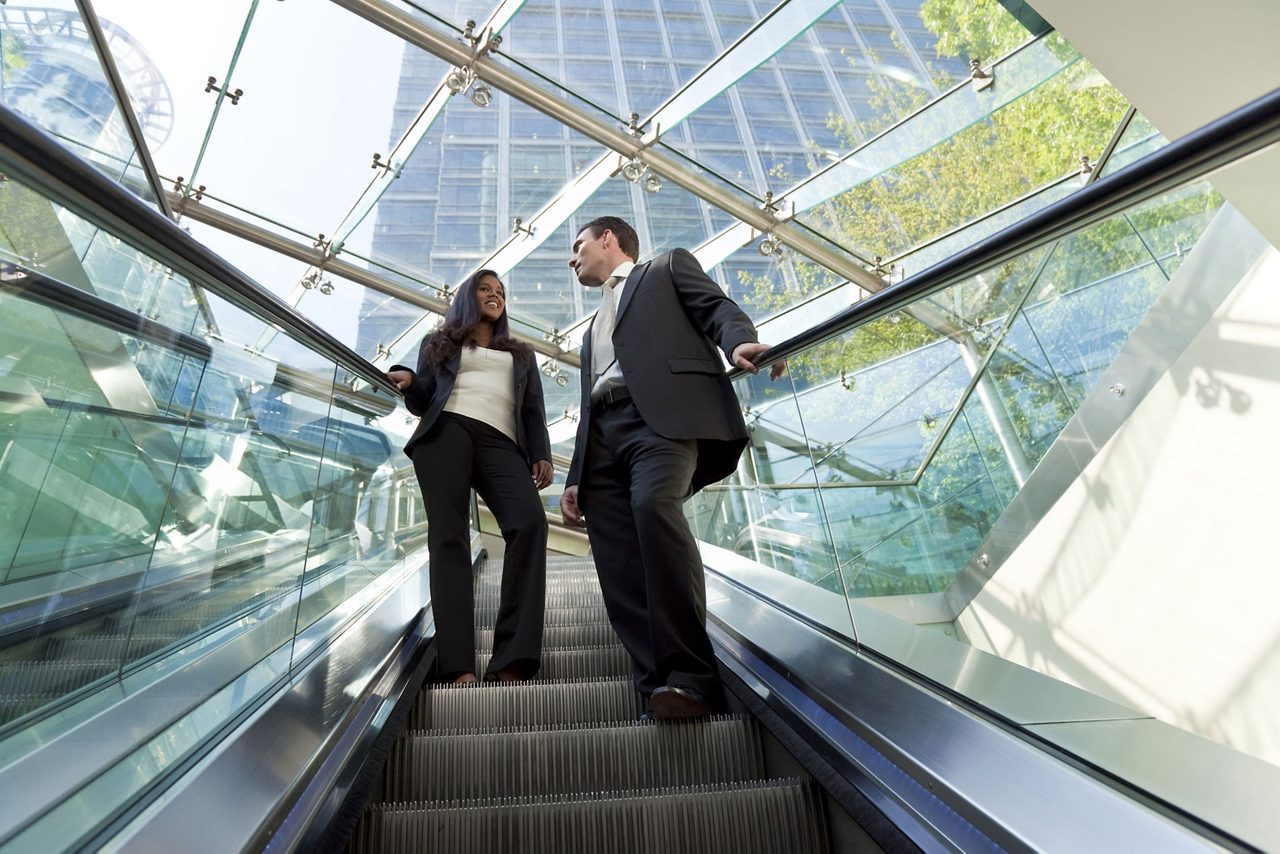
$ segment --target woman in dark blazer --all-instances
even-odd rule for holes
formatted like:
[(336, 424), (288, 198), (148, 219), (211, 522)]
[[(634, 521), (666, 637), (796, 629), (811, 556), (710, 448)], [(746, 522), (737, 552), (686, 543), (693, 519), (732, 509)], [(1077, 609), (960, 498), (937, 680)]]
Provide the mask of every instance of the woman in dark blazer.
[(544, 606), (547, 523), (537, 490), (551, 484), (552, 464), (539, 371), (531, 348), (510, 337), (503, 284), (492, 270), (479, 270), (459, 288), (441, 326), (422, 341), (416, 371), (395, 364), (387, 376), (404, 393), (407, 408), (421, 419), (404, 451), (413, 461), (427, 509), (431, 591), (441, 680), (460, 684), (476, 681), (469, 515), (470, 491), (473, 487), (495, 515), (506, 543), (499, 608), (491, 657), (484, 679), (507, 681), (530, 678), (539, 670)]

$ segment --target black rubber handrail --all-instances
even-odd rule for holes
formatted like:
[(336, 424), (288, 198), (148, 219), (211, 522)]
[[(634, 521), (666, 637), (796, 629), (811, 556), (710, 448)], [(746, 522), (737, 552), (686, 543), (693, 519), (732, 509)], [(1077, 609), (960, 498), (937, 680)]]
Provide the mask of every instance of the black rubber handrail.
[[(766, 351), (755, 362), (763, 366), (794, 355), (870, 321), (902, 309), (913, 302), (964, 279), (1099, 222), (1280, 141), (1280, 89), (1274, 90), (1160, 149), (964, 249), (896, 285), (876, 293)], [(734, 380), (746, 374), (737, 368), (729, 374)]]
[(0, 168), (11, 178), (96, 225), (244, 311), (278, 329), (387, 394), (399, 395), (381, 370), (191, 236), (172, 221), (6, 107), (0, 106)]

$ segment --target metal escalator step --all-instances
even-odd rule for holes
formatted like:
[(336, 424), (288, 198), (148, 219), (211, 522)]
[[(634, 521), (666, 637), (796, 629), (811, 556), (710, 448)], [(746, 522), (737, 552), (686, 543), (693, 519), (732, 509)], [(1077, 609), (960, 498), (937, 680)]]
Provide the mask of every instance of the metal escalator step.
[(772, 854), (779, 852), (825, 852), (827, 848), (819, 806), (806, 783), (789, 779), (562, 797), (385, 805), (374, 806), (366, 812), (350, 848), (355, 853), (407, 854), (425, 851), (470, 852), (522, 852), (526, 854), (594, 854), (598, 852), (684, 854)]
[(58, 691), (37, 693), (8, 695), (0, 697), (0, 727), (63, 696), (64, 692)]
[(74, 662), (42, 661), (20, 662), (0, 665), (0, 697), (42, 694), (49, 692), (65, 692), (86, 684), (117, 670), (121, 663), (117, 660), (95, 660)]
[(158, 648), (170, 642), (174, 639), (166, 636), (145, 636), (114, 633), (101, 635), (87, 635), (56, 638), (52, 644), (47, 659), (65, 662), (87, 660), (119, 660), (127, 655), (131, 657)]
[(384, 797), (385, 801), (426, 801), (535, 796), (748, 781), (764, 775), (759, 739), (750, 721), (734, 716), (682, 724), (629, 723), (509, 730), (436, 730), (406, 733), (395, 745), (387, 764)]
[[(543, 634), (543, 645), (548, 648), (560, 647), (607, 646), (619, 643), (617, 636), (612, 627), (606, 622), (593, 624), (545, 627)], [(476, 650), (491, 651), (494, 633), (493, 628), (481, 628), (476, 631)]]
[(512, 684), (482, 683), (466, 686), (431, 686), (420, 693), (407, 725), (410, 730), (537, 726), (567, 724), (634, 721), (641, 711), (640, 699), (629, 677), (612, 679), (533, 681)]
[[(609, 646), (566, 648), (543, 648), (540, 668), (537, 675), (537, 679), (562, 679), (628, 676), (633, 672), (630, 658), (620, 644)], [(477, 653), (476, 674), (486, 671), (490, 656), (488, 652)]]
[[(547, 608), (575, 608), (603, 606), (603, 598), (599, 591), (586, 591), (575, 589), (547, 590), (545, 601)], [(477, 591), (474, 599), (476, 611), (483, 610), (496, 612), (499, 604), (499, 594), (495, 592), (487, 592)]]
[(594, 571), (595, 563), (593, 556), (587, 556), (548, 556), (546, 563), (549, 572), (556, 571), (579, 569), (588, 569)]
[[(609, 619), (603, 604), (599, 605), (572, 607), (547, 607), (544, 616), (544, 627), (557, 626), (568, 626), (588, 624), (609, 624)], [(496, 607), (490, 608), (477, 608), (474, 614), (475, 625), (483, 627), (492, 627), (496, 621), (497, 611)]]
[[(577, 591), (581, 592), (594, 591), (599, 592), (599, 584), (593, 573), (591, 577), (564, 577), (549, 575), (546, 580), (546, 590), (550, 593), (564, 591)], [(495, 575), (491, 577), (483, 577), (477, 580), (474, 590), (477, 596), (484, 595), (497, 595), (501, 588), (501, 576)]]

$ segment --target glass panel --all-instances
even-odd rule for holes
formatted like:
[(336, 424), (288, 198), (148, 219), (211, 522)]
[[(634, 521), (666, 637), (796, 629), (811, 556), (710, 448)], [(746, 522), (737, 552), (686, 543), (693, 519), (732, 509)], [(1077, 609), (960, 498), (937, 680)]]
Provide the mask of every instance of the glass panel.
[[(690, 498), (684, 511), (698, 540), (722, 548), (750, 561), (746, 565), (767, 568), (765, 575), (743, 575), (740, 580), (852, 637), (852, 620), (843, 602), (845, 595), (823, 505), (825, 498), (811, 476), (813, 461), (794, 387), (785, 379), (773, 384), (764, 376), (740, 378), (734, 385), (747, 421), (750, 441), (735, 474)], [(784, 576), (806, 583), (798, 586), (778, 581)], [(749, 571), (735, 566), (732, 571)]]
[[(0, 103), (22, 115), (74, 152), (149, 201), (155, 201), (145, 179), (137, 182), (137, 151), (115, 93), (100, 62), (86, 26), (75, 4), (69, 0), (48, 0), (35, 9), (0, 5)], [(160, 145), (168, 135), (173, 113), (169, 92), (137, 42), (126, 33), (104, 25), (127, 85), (133, 84), (135, 104), (145, 136), (152, 145)]]
[[(93, 6), (108, 36), (113, 55), (124, 77), (126, 89), (143, 126), (156, 125), (156, 131), (147, 133), (152, 155), (160, 174), (170, 182), (181, 176), (190, 179), (207, 130), (217, 94), (203, 89), (209, 75), (220, 85), (225, 82), (228, 66), (251, 6), (250, 0), (229, 0), (214, 7), (181, 3), (142, 4), (127, 0), (94, 0)], [(199, 38), (178, 38), (180, 33), (200, 33)]]
[[(397, 556), (394, 532), (389, 530), (388, 485), (393, 478), (394, 467), (410, 462), (380, 429), (372, 425), (370, 416), (337, 405), (309, 411), (299, 429), (320, 461), (318, 486), (310, 497), (311, 515), (303, 596), (298, 622), (299, 633), (362, 589), (393, 565)], [(338, 384), (349, 385), (352, 378), (340, 371)], [(295, 660), (306, 654), (304, 649), (295, 649)]]
[[(928, 298), (788, 360), (797, 389), (814, 468), (789, 473), (803, 483), (817, 476), (841, 570), (852, 596), (878, 596), (945, 592), (1169, 280), (1153, 247), (1161, 241), (1190, 245), (1222, 201), (1206, 184), (1186, 187)], [(1134, 227), (1140, 221), (1150, 225), (1150, 240)]]
[[(1088, 63), (1058, 59), (1067, 49), (1052, 36), (1005, 61), (996, 72), (1005, 91), (994, 94), (961, 87), (788, 196), (802, 210), (799, 219), (867, 257), (893, 257), (926, 240), (1002, 206), (1072, 169), (1082, 152), (1101, 153), (1127, 106), (1123, 99)], [(1044, 133), (1045, 126), (1070, 128), (1062, 133)]]
[(1141, 112), (1135, 114), (1107, 162), (1103, 165), (1100, 178), (1122, 168), (1139, 159), (1164, 147), (1169, 142)]
[[(220, 300), (210, 297), (133, 248), (10, 181), (2, 182), (4, 257), (30, 265), (33, 273), (7, 269), (0, 295), (0, 334), (11, 345), (0, 365), (0, 489), (6, 497), (0, 532), (0, 614), (9, 629), (0, 648), (0, 745), (46, 740), (209, 653), (244, 674), (289, 643), (298, 627), (301, 595), (303, 628), (353, 598), (422, 542), (422, 513), (402, 488), (411, 467), (400, 451), (409, 427), (378, 398), (351, 390), (350, 378), (310, 353), (316, 372), (276, 361), (239, 342), (261, 340), (267, 324)], [(49, 277), (55, 272), (125, 312), (96, 307), (74, 312), (55, 307), (76, 292), (72, 285)], [(172, 710), (178, 716), (221, 689), (222, 683), (203, 685)], [(221, 337), (205, 320), (205, 308), (220, 321)], [(233, 697), (236, 709), (253, 698), (251, 692)]]
[[(438, 83), (449, 69), (442, 61), (422, 54), (395, 36), (333, 4), (259, 3), (232, 82), (245, 92), (237, 104), (223, 104), (196, 180), (217, 194), (270, 219), (288, 223), (309, 234), (331, 233), (371, 178), (372, 154), (386, 157), (403, 54), (418, 53), (413, 66)], [(333, 61), (334, 56), (360, 56), (358, 75), (347, 64)], [(288, 141), (283, 145), (261, 146), (263, 140)], [(288, 41), (301, 49), (284, 51), (279, 46)]]

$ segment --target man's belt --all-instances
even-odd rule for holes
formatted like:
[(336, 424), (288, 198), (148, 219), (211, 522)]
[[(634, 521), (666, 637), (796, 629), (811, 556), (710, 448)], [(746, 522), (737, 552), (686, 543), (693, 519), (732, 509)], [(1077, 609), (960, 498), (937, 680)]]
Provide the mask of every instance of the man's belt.
[(614, 404), (631, 398), (632, 396), (628, 388), (624, 386), (617, 386), (609, 389), (602, 393), (599, 397), (592, 401), (592, 409), (598, 411), (605, 409)]

